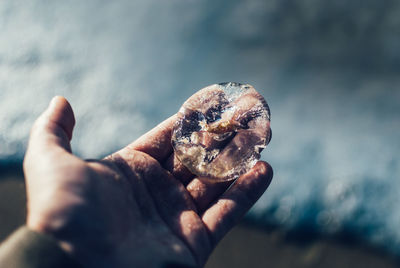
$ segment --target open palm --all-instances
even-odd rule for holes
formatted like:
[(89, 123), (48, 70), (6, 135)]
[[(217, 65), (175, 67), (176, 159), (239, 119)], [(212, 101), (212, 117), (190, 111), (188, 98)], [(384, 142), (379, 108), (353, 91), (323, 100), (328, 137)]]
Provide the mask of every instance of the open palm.
[(102, 160), (83, 160), (71, 154), (70, 141), (75, 120), (72, 109), (63, 97), (55, 97), (45, 112), (38, 118), (32, 130), (24, 165), (28, 198), (28, 213), (27, 224), (31, 229), (51, 235), (59, 241), (60, 246), (85, 267), (157, 267), (202, 266), (220, 239), (236, 224), (267, 188), (272, 177), (272, 169), (267, 163), (259, 161), (253, 169), (238, 179), (232, 186), (231, 182), (213, 183), (207, 182), (197, 179), (175, 159), (171, 144), (171, 130), (176, 116), (169, 118), (128, 146)]

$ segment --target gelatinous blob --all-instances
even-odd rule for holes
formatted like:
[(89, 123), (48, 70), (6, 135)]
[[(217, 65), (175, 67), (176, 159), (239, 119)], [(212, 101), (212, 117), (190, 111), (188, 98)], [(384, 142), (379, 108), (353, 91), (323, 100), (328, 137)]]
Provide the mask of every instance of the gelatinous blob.
[(226, 181), (235, 179), (252, 168), (260, 157), (261, 152), (269, 142), (271, 137), (270, 124), (270, 113), (268, 105), (264, 99), (251, 85), (229, 82), (209, 86), (197, 92), (184, 103), (178, 113), (178, 119), (173, 127), (172, 144), (177, 158), (194, 174), (201, 178), (216, 181)]

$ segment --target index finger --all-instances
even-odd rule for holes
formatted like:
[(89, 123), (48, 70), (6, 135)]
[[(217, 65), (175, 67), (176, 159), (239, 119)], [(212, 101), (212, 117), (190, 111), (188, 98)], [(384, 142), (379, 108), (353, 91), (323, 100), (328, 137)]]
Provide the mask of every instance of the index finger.
[(176, 113), (174, 115), (165, 120), (151, 130), (140, 137), (137, 140), (120, 150), (120, 152), (127, 153), (134, 150), (140, 151), (145, 153), (151, 156), (160, 162), (165, 161), (172, 152), (171, 138), (173, 125), (177, 118)]

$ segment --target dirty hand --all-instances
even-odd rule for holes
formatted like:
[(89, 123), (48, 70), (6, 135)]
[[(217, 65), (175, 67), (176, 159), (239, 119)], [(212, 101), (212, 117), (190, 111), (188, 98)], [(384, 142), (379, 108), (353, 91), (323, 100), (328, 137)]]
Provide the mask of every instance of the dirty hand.
[(214, 183), (202, 182), (184, 168), (175, 158), (171, 145), (171, 130), (176, 116), (166, 120), (131, 144), (117, 152), (101, 160), (83, 160), (72, 154), (70, 142), (75, 121), (71, 105), (62, 97), (55, 97), (47, 109), (36, 121), (32, 129), (28, 148), (24, 162), (28, 201), (27, 227), (35, 231), (50, 235), (55, 238), (63, 249), (85, 267), (154, 267), (179, 265), (186, 266), (203, 266), (215, 246), (221, 239), (240, 219), (264, 192), (272, 179), (272, 169), (267, 163), (260, 161), (247, 173), (243, 175), (228, 189), (232, 182)]

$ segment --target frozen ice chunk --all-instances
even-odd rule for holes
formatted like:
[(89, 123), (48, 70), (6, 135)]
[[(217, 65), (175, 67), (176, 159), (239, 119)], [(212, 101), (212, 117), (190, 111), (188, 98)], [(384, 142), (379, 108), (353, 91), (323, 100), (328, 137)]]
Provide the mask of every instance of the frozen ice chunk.
[(261, 152), (269, 142), (271, 137), (270, 124), (270, 113), (269, 108), (265, 100), (251, 85), (230, 82), (228, 83), (215, 84), (202, 89), (189, 98), (182, 106), (178, 113), (178, 119), (173, 127), (172, 144), (177, 158), (194, 174), (201, 178), (216, 181), (226, 181), (235, 179), (252, 168), (260, 157)]

